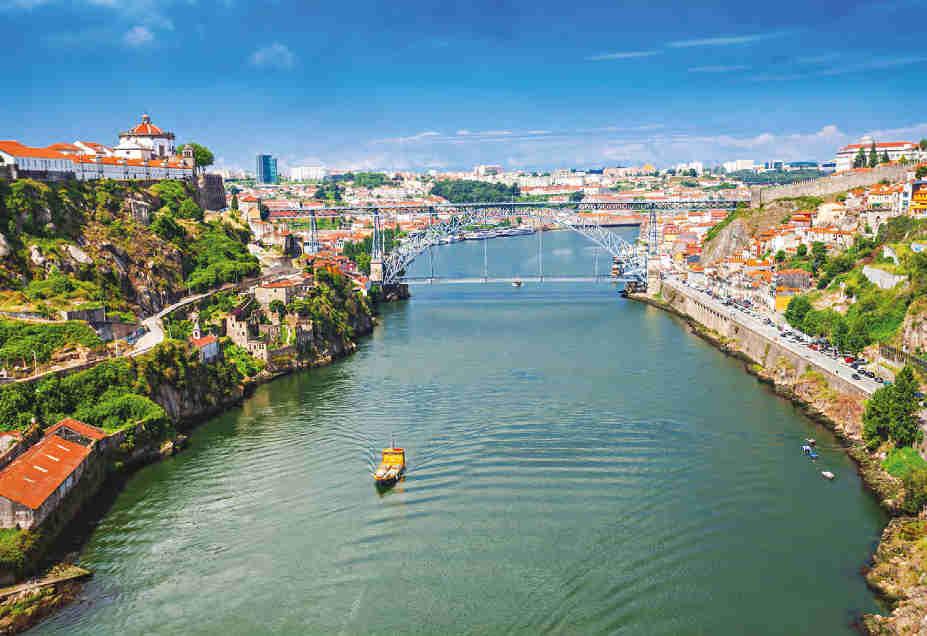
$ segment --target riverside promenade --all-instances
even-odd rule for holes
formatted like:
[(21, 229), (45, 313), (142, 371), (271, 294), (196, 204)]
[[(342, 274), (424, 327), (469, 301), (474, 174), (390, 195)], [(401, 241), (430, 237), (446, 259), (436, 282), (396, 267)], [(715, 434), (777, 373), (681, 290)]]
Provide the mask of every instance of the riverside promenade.
[(781, 359), (790, 365), (800, 374), (812, 370), (823, 374), (833, 388), (868, 398), (882, 385), (866, 377), (852, 378), (854, 370), (840, 358), (835, 359), (799, 343), (791, 341), (781, 336), (778, 329), (690, 287), (681, 281), (671, 278), (663, 278), (661, 294), (668, 305), (723, 337), (736, 341), (740, 350), (754, 361), (771, 370)]

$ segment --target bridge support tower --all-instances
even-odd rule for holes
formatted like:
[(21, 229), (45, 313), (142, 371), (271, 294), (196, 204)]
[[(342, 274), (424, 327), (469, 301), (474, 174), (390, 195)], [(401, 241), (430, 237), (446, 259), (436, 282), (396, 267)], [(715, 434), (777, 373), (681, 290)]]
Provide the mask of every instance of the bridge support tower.
[(384, 278), (383, 262), (384, 254), (384, 244), (379, 210), (375, 209), (373, 212), (373, 231), (371, 251), (370, 274), (369, 279), (372, 284), (382, 285)]

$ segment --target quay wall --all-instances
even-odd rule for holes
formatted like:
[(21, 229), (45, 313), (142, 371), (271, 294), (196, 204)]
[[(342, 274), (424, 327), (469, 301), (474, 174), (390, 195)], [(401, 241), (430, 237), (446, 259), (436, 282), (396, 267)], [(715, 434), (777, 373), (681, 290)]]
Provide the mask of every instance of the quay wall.
[(872, 185), (884, 179), (894, 180), (903, 178), (909, 168), (899, 165), (887, 165), (857, 172), (850, 172), (789, 185), (766, 187), (755, 186), (751, 188), (751, 207), (756, 207), (777, 199), (790, 198), (805, 196), (822, 196), (845, 191), (858, 187)]
[(776, 369), (785, 366), (793, 370), (796, 376), (802, 376), (809, 370), (819, 373), (826, 378), (830, 388), (843, 394), (865, 399), (870, 395), (845, 378), (781, 345), (764, 334), (757, 331), (740, 318), (737, 312), (728, 308), (718, 309), (700, 300), (695, 293), (679, 283), (664, 280), (662, 284), (661, 292), (665, 302), (678, 312), (686, 315), (705, 327), (715, 332), (723, 338), (732, 341), (736, 349), (756, 363), (767, 369)]

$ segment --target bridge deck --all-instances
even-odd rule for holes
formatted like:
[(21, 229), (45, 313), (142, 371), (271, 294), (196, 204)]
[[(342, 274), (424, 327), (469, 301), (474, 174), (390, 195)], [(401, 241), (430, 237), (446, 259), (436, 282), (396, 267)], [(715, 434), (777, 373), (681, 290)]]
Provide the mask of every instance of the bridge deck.
[(463, 277), (459, 278), (439, 277), (409, 277), (401, 279), (401, 283), (411, 285), (449, 284), (510, 284), (517, 281), (524, 283), (608, 283), (625, 282), (624, 280), (614, 278), (609, 275), (601, 275), (599, 276), (532, 276), (510, 277)]

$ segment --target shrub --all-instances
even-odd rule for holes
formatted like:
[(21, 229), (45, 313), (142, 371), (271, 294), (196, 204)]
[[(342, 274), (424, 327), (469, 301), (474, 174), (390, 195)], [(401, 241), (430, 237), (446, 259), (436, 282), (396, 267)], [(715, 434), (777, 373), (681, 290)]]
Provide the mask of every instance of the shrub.
[(927, 469), (927, 463), (913, 447), (905, 447), (903, 448), (893, 448), (882, 463), (882, 467), (891, 475), (898, 478), (903, 478), (911, 471), (917, 469)]
[(927, 504), (927, 468), (915, 468), (906, 473), (902, 480), (905, 491), (904, 502), (902, 508), (903, 511), (909, 514), (918, 514)]

